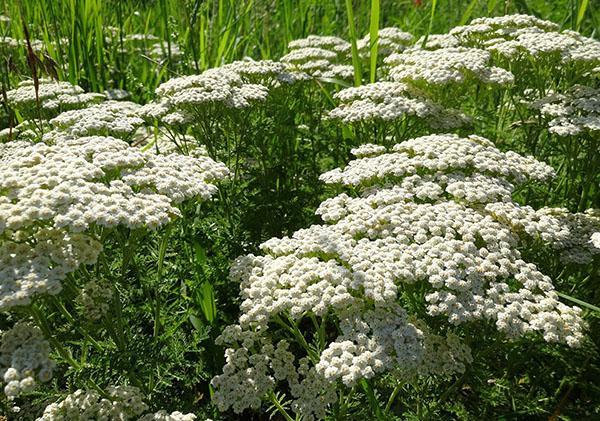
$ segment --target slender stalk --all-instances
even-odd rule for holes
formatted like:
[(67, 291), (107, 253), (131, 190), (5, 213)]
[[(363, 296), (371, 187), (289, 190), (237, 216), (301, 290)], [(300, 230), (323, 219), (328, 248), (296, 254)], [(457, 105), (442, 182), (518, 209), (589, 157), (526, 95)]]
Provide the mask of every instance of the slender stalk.
[(370, 28), (370, 82), (374, 83), (376, 79), (377, 63), (378, 48), (379, 40), (379, 35), (378, 33), (379, 29), (380, 7), (380, 0), (371, 0)]
[(73, 358), (71, 354), (53, 335), (47, 320), (43, 312), (39, 309), (35, 303), (29, 307), (30, 313), (39, 328), (41, 329), (44, 336), (67, 363), (77, 370), (81, 369), (81, 365)]
[(345, 0), (348, 22), (349, 33), (352, 47), (352, 61), (354, 69), (354, 80), (355, 86), (360, 86), (362, 82), (362, 74), (361, 63), (358, 50), (357, 43), (357, 36), (355, 26), (355, 21), (352, 0)]

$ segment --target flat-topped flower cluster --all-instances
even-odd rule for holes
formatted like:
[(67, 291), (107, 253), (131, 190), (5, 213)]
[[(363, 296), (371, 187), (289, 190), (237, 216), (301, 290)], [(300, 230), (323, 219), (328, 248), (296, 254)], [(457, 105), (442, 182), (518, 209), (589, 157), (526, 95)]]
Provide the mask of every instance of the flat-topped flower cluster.
[[(242, 302), (239, 324), (226, 329), (219, 340), (228, 346), (223, 374), (214, 378), (215, 400), (222, 409), (231, 407), (237, 412), (256, 405), (282, 382), (286, 381), (294, 399), (291, 406), (306, 416), (319, 418), (336, 399), (334, 383), (339, 379), (346, 387), (387, 372), (398, 376), (445, 375), (463, 371), (471, 359), (470, 350), (453, 331), (453, 327), (469, 322), (490, 323), (509, 338), (538, 334), (547, 341), (577, 346), (582, 342), (584, 325), (579, 309), (560, 302), (550, 278), (539, 271), (535, 264), (523, 260), (519, 249), (525, 246), (524, 234), (486, 208), (495, 205), (519, 209), (511, 197), (516, 185), (550, 180), (554, 173), (550, 167), (530, 157), (497, 150), (491, 142), (479, 136), (433, 135), (403, 141), (387, 151), (382, 146), (366, 145), (355, 151), (360, 157), (345, 167), (322, 174), (323, 182), (349, 187), (357, 196), (343, 193), (322, 203), (317, 212), (326, 223), (299, 230), (290, 237), (274, 238), (261, 245), (264, 255), (240, 257), (231, 268), (231, 278), (240, 282)], [(403, 293), (414, 284), (426, 292), (418, 297), (426, 309), (426, 314), (409, 314), (403, 306)], [(317, 338), (311, 346), (307, 338), (318, 336), (327, 320), (339, 320), (339, 336)], [(426, 319), (447, 320), (447, 326), (439, 332), (429, 330)], [(287, 340), (298, 341), (307, 355), (301, 356), (291, 351)], [(276, 343), (279, 325), (292, 335)], [(303, 379), (312, 379), (311, 391), (298, 391)], [(552, 220), (563, 236), (578, 235)], [(298, 327), (304, 319), (311, 320), (317, 331)], [(552, 244), (554, 231), (539, 229)], [(536, 236), (537, 232), (528, 229), (528, 235)]]
[(68, 421), (105, 420), (138, 421), (194, 421), (197, 417), (192, 414), (184, 414), (178, 411), (169, 414), (166, 410), (162, 410), (155, 413), (143, 414), (148, 410), (148, 406), (144, 401), (140, 390), (132, 386), (109, 386), (104, 395), (94, 390), (87, 391), (79, 389), (65, 398), (46, 407), (41, 417), (37, 418), (37, 421)]
[(576, 85), (563, 93), (552, 93), (542, 98), (529, 102), (528, 106), (533, 109), (539, 110), (542, 116), (546, 118), (549, 132), (553, 133), (559, 136), (573, 136), (587, 133), (592, 134), (600, 132), (600, 89), (596, 89), (588, 86)]
[(110, 137), (87, 137), (57, 140), (55, 144), (12, 142), (0, 145), (0, 258), (3, 264), (0, 270), (3, 276), (0, 301), (2, 310), (17, 305), (27, 305), (33, 295), (44, 292), (54, 294), (61, 290), (60, 281), (81, 264), (94, 264), (102, 245), (86, 232), (95, 227), (113, 228), (120, 225), (132, 229), (144, 227), (154, 229), (168, 223), (181, 214), (176, 205), (188, 199), (208, 199), (217, 191), (214, 182), (227, 176), (228, 171), (224, 165), (204, 156), (188, 156), (177, 154), (159, 155), (134, 148), (123, 141)]
[(63, 111), (81, 108), (87, 105), (104, 100), (104, 95), (96, 93), (86, 93), (81, 87), (65, 82), (60, 82), (47, 79), (40, 79), (36, 93), (34, 81), (28, 80), (21, 82), (17, 88), (6, 92), (6, 96), (8, 105), (20, 111), (27, 118), (35, 119), (39, 117), (37, 113), (38, 107), (44, 118), (51, 117), (57, 115)]
[(398, 82), (377, 82), (357, 87), (346, 88), (333, 95), (341, 103), (326, 115), (326, 119), (339, 120), (345, 123), (354, 124), (358, 123), (367, 124), (391, 123), (396, 124), (402, 122), (404, 118), (412, 116), (416, 117), (432, 128), (449, 129), (466, 125), (470, 120), (465, 114), (457, 110), (446, 109), (440, 105), (420, 96), (417, 92), (411, 94), (411, 89), (408, 85)]
[(23, 393), (29, 393), (34, 390), (39, 382), (48, 382), (52, 377), (55, 364), (49, 357), (51, 347), (38, 328), (24, 321), (20, 321), (9, 330), (5, 332), (0, 332), (0, 377), (5, 384), (4, 393), (9, 399), (13, 399)]

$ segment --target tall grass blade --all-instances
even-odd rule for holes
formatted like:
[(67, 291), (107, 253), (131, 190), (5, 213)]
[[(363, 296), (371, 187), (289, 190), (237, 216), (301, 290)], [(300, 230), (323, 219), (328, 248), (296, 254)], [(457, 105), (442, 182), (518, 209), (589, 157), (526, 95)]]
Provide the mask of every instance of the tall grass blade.
[(589, 5), (589, 0), (582, 0), (577, 15), (576, 26), (576, 30), (579, 31), (585, 15)]
[(478, 0), (472, 0), (467, 7), (467, 8), (463, 14), (459, 23), (459, 25), (464, 25), (470, 21), (473, 12), (478, 3)]
[(357, 38), (352, 0), (345, 0), (348, 22), (349, 32), (352, 48), (352, 61), (354, 69), (354, 78), (355, 86), (360, 86), (362, 82), (362, 72), (360, 58), (358, 52), (357, 42)]
[(435, 17), (436, 12), (437, 0), (432, 0), (430, 18), (427, 31), (425, 36), (423, 40), (422, 46), (425, 47), (429, 36), (432, 30), (433, 24)]
[(380, 5), (380, 0), (372, 0), (371, 3), (370, 26), (370, 82), (374, 83), (376, 79), (377, 61), (379, 38), (378, 31), (379, 33)]

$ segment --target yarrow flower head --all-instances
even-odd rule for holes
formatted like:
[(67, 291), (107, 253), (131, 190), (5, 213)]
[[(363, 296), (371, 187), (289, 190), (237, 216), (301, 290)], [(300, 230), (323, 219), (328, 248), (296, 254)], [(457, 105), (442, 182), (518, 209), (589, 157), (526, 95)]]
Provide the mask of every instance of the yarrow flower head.
[(430, 34), (426, 36), (428, 37), (422, 36), (417, 40), (412, 48), (417, 49), (421, 49), (432, 50), (439, 49), (452, 48), (461, 46), (458, 38), (453, 35), (449, 34)]
[(454, 27), (450, 31), (450, 35), (460, 39), (463, 44), (477, 44), (490, 39), (494, 39), (502, 37), (509, 37), (526, 29), (531, 29), (546, 32), (557, 32), (560, 26), (550, 21), (540, 19), (534, 16), (521, 14), (515, 14), (496, 17), (486, 17), (473, 19), (468, 25)]
[(215, 106), (217, 110), (228, 109), (237, 110), (247, 108), (255, 103), (264, 101), (268, 95), (268, 88), (262, 84), (245, 82), (241, 75), (233, 70), (225, 68), (214, 68), (197, 75), (187, 76), (172, 79), (160, 85), (156, 90), (157, 99), (141, 108), (140, 114), (150, 120), (158, 119), (165, 125), (176, 125), (187, 124), (196, 117), (198, 113), (203, 113)]
[(287, 45), (291, 52), (280, 58), (281, 62), (288, 64), (290, 68), (302, 74), (307, 74), (314, 77), (327, 78), (352, 79), (354, 72), (353, 67), (349, 64), (351, 47), (349, 42), (337, 37), (311, 35), (306, 38), (292, 41)]
[[(403, 51), (411, 45), (413, 41), (413, 35), (403, 31), (396, 27), (388, 27), (379, 29), (377, 43), (378, 41), (378, 56), (386, 57), (394, 53), (399, 53)], [(370, 54), (371, 43), (370, 38), (370, 34), (368, 34), (360, 40), (358, 40), (357, 45), (360, 55), (364, 58), (368, 58)]]
[(593, 246), (598, 249), (600, 249), (600, 231), (596, 232), (591, 236), (591, 237), (590, 241)]
[(96, 135), (117, 137), (125, 140), (129, 139), (138, 127), (144, 123), (144, 120), (138, 116), (140, 105), (131, 102), (123, 101), (107, 101), (81, 109), (67, 111), (50, 120), (50, 124), (54, 127), (53, 131), (47, 134), (47, 139), (52, 139), (57, 136), (62, 137), (71, 137), (73, 138)]
[(589, 86), (575, 85), (567, 91), (563, 93), (553, 93), (543, 98), (526, 103), (530, 108), (538, 110), (548, 120), (548, 131), (559, 136), (573, 136), (586, 133), (591, 134), (600, 132), (600, 89), (595, 89)]
[(23, 116), (28, 117), (37, 118), (38, 100), (41, 112), (47, 118), (54, 116), (64, 111), (81, 108), (104, 99), (104, 95), (96, 93), (85, 93), (81, 87), (65, 82), (58, 82), (51, 80), (41, 79), (36, 93), (34, 82), (29, 80), (21, 82), (16, 89), (11, 90), (6, 93), (7, 101), (10, 106), (20, 111)]
[(180, 155), (159, 155), (144, 153), (121, 140), (110, 137), (93, 136), (58, 141), (55, 145), (16, 143), (0, 146), (0, 160), (3, 164), (0, 170), (0, 233), (28, 228), (40, 224), (58, 229), (65, 227), (74, 232), (84, 231), (93, 224), (109, 227), (123, 225), (132, 228), (146, 227), (155, 228), (168, 222), (180, 213), (174, 205), (191, 198), (209, 199), (217, 188), (210, 183), (226, 176), (228, 172), (225, 166), (207, 157), (192, 157)]
[(414, 84), (425, 84), (435, 86), (451, 84), (462, 84), (474, 81), (485, 84), (500, 85), (506, 85), (513, 82), (514, 76), (508, 71), (498, 67), (492, 66), (490, 62), (491, 56), (489, 52), (475, 48), (456, 47), (452, 48), (442, 48), (435, 50), (411, 49), (399, 54), (392, 54), (383, 61), (390, 67), (389, 75), (392, 80)]
[(360, 123), (364, 124), (384, 122), (399, 122), (405, 118), (411, 116), (417, 117), (430, 127), (447, 129), (459, 127), (468, 124), (469, 118), (458, 110), (447, 109), (416, 94), (411, 94), (412, 89), (407, 85), (399, 82), (378, 82), (344, 89), (334, 95), (341, 103), (327, 114), (326, 118), (352, 124)]
[(137, 421), (194, 421), (198, 418), (193, 414), (184, 414), (180, 411), (176, 411), (169, 414), (166, 410), (162, 410), (155, 413), (147, 414), (139, 418)]
[(81, 233), (68, 233), (63, 230), (40, 229), (33, 233), (18, 231), (12, 234), (0, 235), (0, 278), (2, 282), (0, 286), (0, 311), (5, 311), (13, 307), (29, 305), (34, 295), (39, 294), (57, 295), (62, 289), (61, 281), (70, 273), (78, 269), (80, 265), (96, 263), (99, 254), (102, 249), (102, 244), (90, 237)]
[(522, 60), (531, 57), (543, 63), (543, 59), (551, 63), (571, 63), (590, 70), (600, 64), (600, 41), (585, 37), (574, 31), (548, 32), (530, 29), (524, 29), (517, 33), (515, 37), (511, 39), (500, 38), (491, 40), (486, 43), (486, 49), (512, 61)]
[(128, 421), (137, 420), (148, 409), (148, 405), (143, 402), (141, 392), (136, 387), (128, 386), (110, 386), (106, 392), (107, 397), (104, 397), (94, 390), (90, 391), (78, 390), (58, 402), (48, 405), (45, 409), (41, 417), (37, 418), (37, 421), (72, 421), (101, 420), (119, 420)]
[(234, 72), (238, 74), (248, 83), (256, 83), (264, 85), (270, 88), (276, 87), (282, 84), (287, 85), (305, 79), (304, 75), (294, 72), (284, 63), (271, 60), (263, 60), (257, 61), (250, 59), (244, 59), (227, 64), (221, 67), (222, 69)]
[(50, 346), (38, 328), (24, 321), (20, 321), (9, 330), (5, 332), (0, 332), (0, 377), (5, 382), (4, 393), (9, 399), (13, 399), (23, 393), (30, 393), (35, 389), (39, 382), (48, 382), (52, 377), (55, 364), (49, 357)]

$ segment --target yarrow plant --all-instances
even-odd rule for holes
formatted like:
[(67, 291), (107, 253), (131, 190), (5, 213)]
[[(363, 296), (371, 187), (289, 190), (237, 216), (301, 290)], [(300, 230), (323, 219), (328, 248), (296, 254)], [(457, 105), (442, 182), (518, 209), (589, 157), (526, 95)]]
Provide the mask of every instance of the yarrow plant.
[(74, 137), (74, 138), (97, 135), (106, 136), (111, 136), (125, 140), (129, 140), (135, 132), (145, 121), (137, 115), (141, 106), (135, 103), (126, 101), (114, 101), (110, 100), (81, 109), (63, 112), (48, 122), (54, 127), (52, 131), (46, 134), (47, 138), (51, 141), (54, 137)]
[[(270, 399), (281, 410), (277, 392), (290, 390), (292, 411), (308, 418), (321, 418), (345, 396), (336, 385), (339, 379), (349, 389), (360, 383), (368, 395), (374, 387), (367, 381), (391, 372), (398, 380), (413, 376), (449, 375), (462, 372), (473, 359), (468, 346), (456, 334), (455, 328), (467, 323), (494, 324), (497, 330), (510, 338), (539, 333), (547, 342), (561, 342), (573, 347), (581, 345), (585, 325), (579, 307), (571, 307), (559, 301), (550, 278), (541, 273), (534, 264), (522, 260), (519, 248), (525, 246), (520, 232), (494, 218), (486, 207), (496, 203), (517, 206), (510, 199), (516, 185), (550, 179), (554, 173), (550, 167), (530, 157), (498, 151), (488, 140), (475, 136), (432, 135), (398, 143), (387, 154), (384, 148), (366, 145), (354, 152), (361, 157), (344, 168), (322, 174), (323, 182), (350, 187), (358, 196), (343, 193), (322, 203), (317, 212), (326, 223), (297, 231), (293, 236), (269, 240), (261, 246), (264, 256), (243, 256), (232, 266), (231, 277), (241, 283), (242, 311), (238, 324), (226, 329), (219, 340), (228, 346), (223, 374), (214, 378), (215, 398), (221, 409), (232, 408), (237, 412), (260, 405), (261, 399)], [(438, 347), (449, 350), (439, 359)]]

